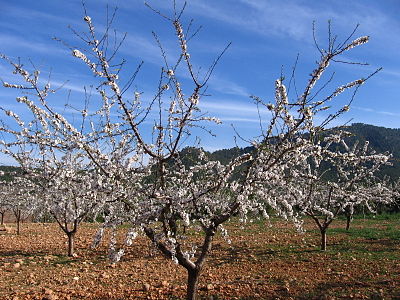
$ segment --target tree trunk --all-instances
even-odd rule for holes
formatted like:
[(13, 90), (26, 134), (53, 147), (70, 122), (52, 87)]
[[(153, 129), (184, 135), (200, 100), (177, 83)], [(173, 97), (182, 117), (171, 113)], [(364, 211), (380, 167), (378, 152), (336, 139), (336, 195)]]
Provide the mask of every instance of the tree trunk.
[(352, 216), (350, 215), (345, 216), (347, 217), (346, 230), (348, 231), (350, 228), (350, 224), (352, 220)]
[(321, 249), (322, 251), (326, 251), (327, 243), (326, 228), (322, 228), (324, 229), (320, 229), (321, 235)]
[(189, 300), (196, 300), (197, 298), (197, 292), (199, 279), (200, 271), (196, 268), (197, 269), (188, 270), (187, 290), (187, 295), (186, 299)]
[(4, 225), (4, 214), (6, 213), (2, 212), (4, 213), (0, 213), (1, 215), (1, 225)]
[(187, 291), (187, 300), (197, 300), (197, 293), (198, 285), (200, 274), (208, 254), (211, 249), (212, 245), (213, 238), (217, 229), (212, 227), (207, 229), (205, 238), (202, 247), (201, 253), (195, 264), (196, 266), (193, 268), (187, 268), (188, 272)]
[(75, 232), (67, 232), (68, 240), (68, 256), (72, 257), (74, 254), (74, 240)]
[(21, 217), (21, 213), (19, 210), (16, 215), (17, 231), (17, 235), (20, 235), (20, 231)]

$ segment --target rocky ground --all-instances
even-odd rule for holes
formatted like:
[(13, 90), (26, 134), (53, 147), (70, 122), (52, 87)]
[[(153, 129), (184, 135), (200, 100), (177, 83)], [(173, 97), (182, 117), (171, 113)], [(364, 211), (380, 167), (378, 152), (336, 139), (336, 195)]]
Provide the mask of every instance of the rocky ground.
[[(400, 222), (391, 220), (386, 221), (356, 220), (349, 234), (340, 229), (345, 225), (343, 221), (336, 222), (335, 227), (328, 235), (328, 252), (318, 251), (318, 235), (311, 223), (305, 225), (308, 230), (305, 234), (297, 233), (291, 225), (278, 221), (270, 223), (261, 222), (245, 225), (243, 229), (236, 222), (228, 225), (232, 244), (227, 243), (222, 237), (218, 236), (200, 281), (200, 294), (203, 299), (400, 299), (400, 240), (395, 233), (400, 231)], [(70, 258), (65, 255), (66, 251), (65, 237), (56, 224), (23, 223), (21, 235), (15, 235), (15, 225), (9, 224), (6, 231), (0, 231), (0, 299), (184, 299), (186, 275), (183, 268), (166, 259), (153, 249), (144, 237), (139, 237), (132, 246), (127, 248), (127, 253), (119, 263), (113, 265), (108, 261), (106, 243), (96, 250), (91, 250), (90, 246), (96, 227), (92, 224), (84, 224), (77, 237), (76, 247), (77, 257)], [(126, 228), (121, 228), (121, 239)], [(193, 236), (194, 241), (199, 237)]]

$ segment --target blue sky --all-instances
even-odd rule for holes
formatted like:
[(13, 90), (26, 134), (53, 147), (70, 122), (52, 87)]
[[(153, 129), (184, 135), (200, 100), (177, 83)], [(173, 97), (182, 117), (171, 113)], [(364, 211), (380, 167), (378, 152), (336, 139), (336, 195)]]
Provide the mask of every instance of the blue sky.
[[(232, 147), (234, 143), (232, 124), (243, 137), (250, 138), (259, 132), (257, 110), (248, 95), (256, 95), (268, 101), (274, 98), (274, 82), (280, 75), (282, 70), (289, 77), (298, 53), (299, 59), (296, 74), (297, 85), (301, 90), (319, 57), (312, 38), (312, 22), (316, 21), (318, 41), (327, 41), (327, 21), (332, 20), (333, 32), (344, 40), (359, 22), (360, 26), (355, 36), (371, 35), (371, 42), (346, 54), (345, 59), (371, 63), (367, 66), (334, 65), (335, 79), (330, 88), (367, 75), (378, 67), (385, 68), (361, 88), (351, 110), (333, 125), (353, 121), (394, 128), (400, 127), (400, 10), (400, 2), (396, 0), (323, 0), (189, 0), (184, 20), (194, 19), (197, 26), (202, 25), (202, 30), (189, 45), (189, 51), (196, 67), (206, 68), (228, 43), (233, 43), (218, 65), (209, 83), (208, 93), (212, 96), (202, 99), (201, 108), (210, 115), (219, 117), (223, 122), (222, 126), (210, 125), (217, 138), (200, 133), (203, 147), (209, 150)], [(78, 103), (83, 101), (83, 85), (93, 84), (93, 75), (70, 54), (70, 50), (51, 38), (57, 36), (72, 46), (80, 44), (68, 28), (68, 24), (81, 33), (85, 28), (81, 0), (42, 0), (38, 1), (18, 0), (14, 1), (3, 1), (0, 22), (0, 52), (14, 58), (20, 57), (29, 66), (29, 59), (47, 76), (51, 73), (51, 81), (56, 85), (68, 81), (64, 88), (72, 90), (70, 101)], [(86, 5), (97, 29), (104, 28), (106, 17), (106, 5), (119, 7), (114, 27), (121, 33), (126, 31), (128, 35), (119, 55), (128, 61), (126, 72), (133, 69), (141, 59), (145, 62), (134, 88), (144, 93), (144, 97), (152, 95), (156, 87), (162, 62), (159, 51), (151, 32), (156, 31), (170, 59), (176, 57), (178, 49), (173, 30), (170, 24), (145, 7), (142, 0), (119, 1), (113, 0), (87, 0)], [(0, 92), (0, 100), (3, 105), (15, 109), (13, 92), (2, 88)], [(172, 1), (164, 0), (147, 1), (155, 8), (171, 14)], [(0, 64), (0, 79), (12, 83), (12, 76), (5, 64)], [(52, 99), (53, 105), (61, 107), (66, 99), (66, 93), (60, 92)], [(344, 97), (338, 101), (337, 108), (347, 103)]]

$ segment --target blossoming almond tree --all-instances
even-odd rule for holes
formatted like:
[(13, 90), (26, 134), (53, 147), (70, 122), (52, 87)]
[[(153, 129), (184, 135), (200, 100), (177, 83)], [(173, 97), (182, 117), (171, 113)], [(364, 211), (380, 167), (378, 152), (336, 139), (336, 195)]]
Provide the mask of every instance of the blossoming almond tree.
[(344, 214), (346, 218), (346, 230), (349, 231), (350, 229), (350, 225), (353, 220), (354, 214), (356, 210), (360, 211), (360, 208), (362, 208), (364, 213), (364, 209), (365, 207), (369, 213), (378, 214), (378, 207), (383, 205), (384, 207), (393, 206), (395, 203), (395, 197), (396, 193), (395, 189), (395, 185), (390, 178), (386, 177), (382, 179), (375, 176), (369, 176), (369, 178), (365, 178), (362, 183), (358, 187), (359, 191), (355, 196), (361, 201), (356, 201), (349, 203), (349, 205), (344, 208)]
[(14, 177), (12, 181), (3, 181), (0, 183), (1, 189), (1, 198), (5, 199), (9, 208), (13, 214), (15, 218), (16, 222), (16, 232), (18, 236), (21, 232), (21, 223), (29, 217), (37, 207), (36, 204), (34, 190), (34, 186), (28, 181), (23, 178)]
[(387, 203), (391, 201), (392, 192), (386, 185), (378, 183), (373, 184), (375, 179), (374, 174), (381, 166), (389, 163), (390, 154), (378, 154), (368, 149), (368, 141), (361, 148), (356, 142), (351, 148), (344, 141), (345, 133), (341, 131), (337, 133), (333, 133), (327, 136), (324, 144), (317, 136), (313, 137), (314, 141), (313, 145), (315, 154), (296, 168), (289, 171), (294, 175), (288, 183), (292, 192), (293, 205), (297, 207), (302, 214), (309, 216), (313, 219), (321, 234), (321, 250), (326, 250), (327, 242), (327, 231), (332, 222), (347, 209), (351, 210), (360, 205), (365, 205), (371, 212), (376, 202)]
[[(2, 152), (8, 154), (18, 162), (22, 170), (22, 174), (15, 176), (15, 180), (22, 180), (30, 188), (31, 206), (35, 206), (37, 211), (39, 209), (41, 214), (49, 213), (59, 225), (63, 232), (67, 235), (68, 241), (68, 256), (74, 256), (74, 239), (80, 224), (89, 214), (95, 215), (102, 208), (106, 192), (103, 188), (104, 186), (90, 163), (81, 152), (62, 148), (57, 149), (43, 145), (30, 144), (20, 136), (17, 135), (15, 140), (8, 143), (2, 140)], [(21, 131), (29, 132), (26, 126)]]
[[(0, 225), (4, 226), (4, 217), (6, 212), (9, 211), (9, 207), (8, 198), (3, 192), (0, 192), (0, 210), (1, 220)], [(5, 188), (5, 184), (1, 184), (0, 187), (2, 190)]]
[[(33, 91), (33, 95), (18, 97), (17, 101), (26, 106), (34, 117), (28, 124), (12, 111), (4, 111), (20, 125), (21, 131), (2, 126), (1, 130), (28, 143), (51, 146), (59, 149), (72, 148), (81, 150), (93, 164), (100, 179), (109, 189), (108, 224), (130, 221), (132, 228), (128, 235), (129, 241), (142, 231), (162, 253), (186, 269), (188, 275), (187, 286), (187, 299), (196, 299), (199, 277), (216, 234), (220, 229), (224, 233), (223, 225), (232, 215), (240, 214), (245, 221), (251, 212), (266, 214), (264, 203), (270, 204), (281, 216), (296, 218), (291, 202), (265, 188), (266, 181), (274, 185), (285, 180), (287, 166), (295, 166), (314, 155), (314, 148), (303, 135), (320, 130), (340, 114), (348, 110), (347, 106), (330, 115), (317, 127), (314, 123), (314, 116), (324, 109), (326, 103), (348, 89), (360, 86), (367, 79), (358, 79), (334, 90), (331, 95), (319, 101), (314, 100), (318, 94), (313, 88), (329, 65), (338, 56), (351, 49), (368, 41), (368, 36), (336, 45), (332, 42), (327, 50), (321, 51), (321, 58), (301, 96), (290, 101), (282, 77), (276, 81), (274, 103), (264, 103), (260, 98), (254, 97), (259, 106), (265, 106), (270, 113), (264, 124), (259, 140), (251, 142), (255, 147), (254, 153), (242, 155), (225, 165), (202, 158), (193, 166), (187, 167), (182, 163), (179, 151), (195, 127), (208, 131), (207, 122), (219, 122), (214, 118), (205, 116), (198, 107), (219, 57), (202, 76), (194, 65), (189, 52), (189, 42), (192, 37), (190, 24), (185, 31), (181, 21), (183, 10), (175, 10), (172, 17), (156, 12), (171, 24), (177, 38), (180, 54), (176, 61), (169, 60), (158, 37), (154, 34), (164, 61), (154, 96), (146, 99), (141, 92), (132, 90), (131, 86), (136, 76), (136, 72), (123, 83), (119, 76), (124, 63), (116, 61), (119, 42), (110, 40), (108, 33), (111, 23), (106, 24), (106, 33), (99, 36), (90, 17), (85, 13), (84, 20), (89, 31), (79, 37), (83, 47), (72, 49), (72, 55), (86, 65), (99, 81), (91, 105), (78, 110), (81, 118), (80, 124), (57, 111), (48, 104), (47, 97), (54, 92), (49, 82), (41, 88), (38, 70), (28, 71), (19, 63), (15, 63), (3, 56), (13, 66), (15, 74), (21, 75), (26, 84), (3, 83), (4, 87)], [(189, 242), (187, 238), (188, 227), (201, 233), (203, 238), (199, 244)], [(150, 137), (145, 122), (153, 124)], [(119, 259), (123, 251), (113, 257)], [(190, 78), (189, 83), (181, 78)], [(258, 201), (261, 196), (265, 202)]]
[(45, 160), (34, 168), (30, 168), (31, 172), (29, 175), (30, 179), (37, 184), (37, 193), (45, 212), (49, 212), (59, 225), (68, 238), (68, 256), (74, 256), (74, 242), (76, 234), (82, 221), (90, 214), (96, 215), (97, 211), (102, 208), (102, 203), (104, 199), (101, 194), (101, 188), (97, 182), (96, 174), (88, 168), (87, 164), (83, 163), (84, 157), (78, 154), (67, 153), (58, 159)]

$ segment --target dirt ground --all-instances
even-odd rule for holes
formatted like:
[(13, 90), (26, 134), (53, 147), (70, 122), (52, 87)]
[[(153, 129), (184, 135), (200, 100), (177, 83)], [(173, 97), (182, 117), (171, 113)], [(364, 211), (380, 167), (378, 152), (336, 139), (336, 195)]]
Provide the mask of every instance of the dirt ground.
[[(328, 232), (328, 251), (322, 252), (318, 250), (319, 235), (310, 224), (305, 225), (309, 230), (304, 234), (297, 233), (291, 225), (278, 221), (270, 224), (261, 222), (245, 225), (243, 229), (236, 222), (228, 225), (232, 244), (227, 243), (221, 236), (217, 237), (200, 281), (200, 295), (202, 299), (400, 299), (400, 240), (395, 238), (367, 238), (360, 236), (352, 236), (344, 232)], [(92, 251), (89, 247), (96, 229), (94, 224), (84, 224), (77, 236), (76, 246), (77, 258), (66, 257), (66, 239), (57, 224), (23, 223), (21, 236), (15, 235), (15, 224), (7, 224), (8, 232), (0, 231), (0, 299), (184, 299), (186, 274), (183, 268), (164, 258), (141, 236), (127, 250), (121, 262), (112, 265), (107, 258), (107, 244), (103, 243), (100, 248)], [(375, 228), (389, 224), (356, 221), (351, 231), (370, 226)], [(345, 223), (339, 220), (334, 226), (341, 229)], [(400, 225), (398, 221), (394, 226), (400, 231)]]

